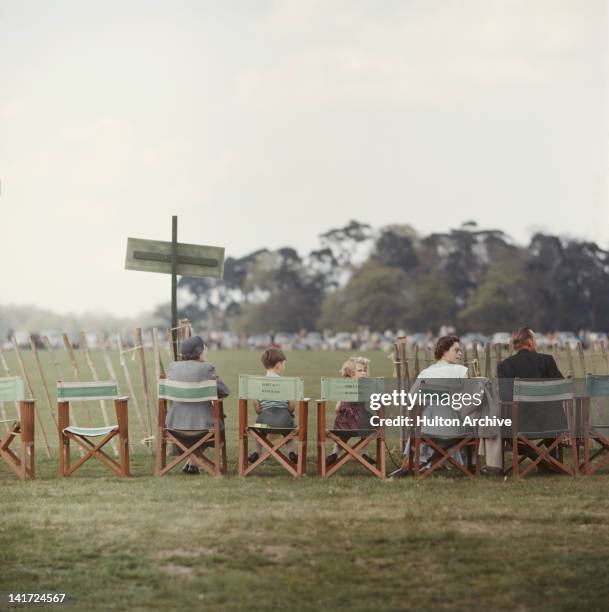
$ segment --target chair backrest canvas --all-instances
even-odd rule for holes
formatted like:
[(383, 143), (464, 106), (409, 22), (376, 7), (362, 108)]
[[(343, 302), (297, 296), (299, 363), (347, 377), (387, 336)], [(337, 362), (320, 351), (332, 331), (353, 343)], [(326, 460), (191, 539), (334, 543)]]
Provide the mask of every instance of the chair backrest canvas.
[(258, 375), (239, 375), (239, 399), (291, 401), (299, 401), (304, 399), (304, 380), (298, 377), (262, 376)]
[(609, 397), (609, 375), (588, 375), (586, 381), (587, 396), (591, 397)]
[(569, 379), (549, 380), (537, 381), (525, 379), (514, 379), (514, 387), (513, 400), (516, 402), (549, 402), (566, 400), (570, 400), (574, 398), (573, 382)]
[(25, 393), (23, 380), (19, 377), (5, 377), (0, 379), (0, 401), (21, 401), (25, 399)]
[(100, 400), (109, 400), (118, 399), (119, 395), (117, 383), (111, 379), (106, 381), (82, 382), (67, 382), (59, 381), (57, 384), (57, 398), (59, 402), (66, 401), (72, 402), (77, 401)]
[(200, 402), (218, 400), (217, 382), (214, 380), (209, 380), (197, 382), (183, 382), (166, 379), (160, 379), (157, 381), (158, 387), (158, 398), (163, 399), (181, 402)]
[(385, 378), (362, 378), (358, 379), (343, 377), (321, 377), (320, 399), (326, 401), (364, 402), (368, 402), (371, 394), (376, 393), (384, 393), (385, 389)]

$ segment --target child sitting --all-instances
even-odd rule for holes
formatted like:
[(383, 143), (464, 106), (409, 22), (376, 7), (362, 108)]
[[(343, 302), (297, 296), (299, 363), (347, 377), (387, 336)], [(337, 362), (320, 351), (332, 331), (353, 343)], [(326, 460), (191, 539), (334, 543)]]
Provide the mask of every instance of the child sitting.
[[(270, 400), (255, 400), (254, 405), (256, 411), (258, 415), (256, 422), (258, 424), (264, 424), (274, 428), (291, 428), (295, 427), (294, 415), (295, 405), (294, 401)], [(271, 347), (265, 350), (261, 356), (261, 361), (266, 371), (266, 376), (271, 377), (276, 377), (280, 376), (284, 373), (286, 360), (285, 354), (278, 348)], [(287, 445), (289, 458), (292, 463), (296, 463), (298, 458), (295, 449), (294, 441), (292, 439)], [(261, 447), (260, 443), (256, 442), (256, 451), (250, 454), (248, 458), (249, 463), (253, 463), (258, 460), (261, 451)]]
[[(370, 429), (370, 413), (367, 411), (365, 402), (349, 402), (341, 401), (337, 403), (335, 411), (336, 416), (333, 429), (338, 430), (357, 430)], [(363, 378), (369, 376), (369, 366), (370, 360), (362, 357), (350, 357), (343, 365), (340, 370), (341, 377), (351, 378)], [(326, 459), (326, 465), (330, 465), (337, 461), (339, 448), (335, 442), (332, 452)], [(363, 448), (362, 457), (371, 464), (376, 464), (375, 460), (368, 455), (365, 451), (367, 444)]]

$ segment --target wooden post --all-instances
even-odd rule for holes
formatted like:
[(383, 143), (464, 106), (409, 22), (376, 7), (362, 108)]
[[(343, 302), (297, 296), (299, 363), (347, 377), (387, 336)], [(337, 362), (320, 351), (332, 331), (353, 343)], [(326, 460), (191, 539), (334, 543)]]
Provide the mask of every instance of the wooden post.
[[(73, 348), (66, 332), (65, 331), (62, 335), (64, 346), (68, 354), (69, 359), (76, 381), (81, 382), (82, 380), (79, 367), (74, 354)], [(88, 402), (83, 402), (84, 406), (86, 412), (89, 425), (92, 426), (92, 418), (90, 408)]]
[(63, 380), (63, 375), (62, 377), (60, 365), (55, 352), (47, 336), (44, 336), (43, 339), (46, 349), (51, 357), (51, 359), (56, 371), (56, 380)]
[(244, 475), (246, 468), (247, 470), (248, 456), (248, 440), (247, 427), (248, 423), (247, 412), (248, 403), (246, 399), (239, 399), (239, 462), (238, 471), (239, 475)]
[(590, 345), (590, 355), (591, 363), (590, 372), (593, 374), (597, 374), (597, 359), (598, 345), (598, 341), (593, 341)]
[(566, 347), (565, 345), (567, 361), (569, 370), (569, 375), (575, 379), (575, 375), (574, 366), (571, 347), (569, 342), (567, 342)]
[(514, 338), (510, 337), (509, 346), (509, 350), (508, 348), (509, 354), (510, 357), (514, 352), (514, 344), (513, 339)]
[(128, 387), (131, 399), (136, 412), (137, 417), (143, 433), (146, 429), (146, 428), (140, 412), (139, 404), (132, 382), (126, 361), (124, 355), (124, 348), (121, 334), (119, 333), (118, 337), (119, 341), (119, 349), (120, 363), (123, 369), (123, 371)]
[(468, 352), (465, 344), (462, 345), (463, 357), (463, 364), (467, 366), (469, 366)]
[[(79, 335), (81, 348), (83, 351), (89, 370), (94, 381), (100, 381), (98, 374), (91, 356), (86, 337), (85, 331), (80, 331)], [(100, 400), (100, 406), (104, 423), (107, 427), (110, 425), (105, 402), (104, 400)], [(111, 442), (115, 455), (118, 455), (118, 450), (115, 439), (112, 439)]]
[(581, 370), (581, 378), (585, 378), (588, 373), (582, 344), (578, 341), (576, 349), (579, 357), (580, 366)]
[[(397, 341), (394, 345), (394, 355), (393, 359), (394, 371), (394, 375), (398, 391), (403, 390), (404, 388), (403, 364), (401, 358), (402, 357), (400, 347), (401, 342), (405, 340), (403, 336), (397, 338)], [(400, 448), (402, 452), (405, 444), (405, 428), (400, 426)], [(400, 421), (403, 421), (405, 411), (405, 407), (400, 403), (399, 411)]]
[(166, 376), (160, 352), (160, 347), (158, 341), (158, 332), (157, 328), (152, 328), (152, 337), (154, 356), (155, 369), (155, 373), (156, 381)]
[(147, 371), (145, 360), (145, 355), (143, 343), (142, 328), (135, 328), (134, 335), (136, 346), (136, 351), (139, 356), (140, 367), (140, 371), (142, 378), (142, 383), (146, 408), (147, 421), (148, 443), (150, 450), (152, 450), (152, 446), (150, 442), (153, 436), (152, 430), (151, 411), (151, 402)]
[(53, 409), (53, 404), (47, 383), (42, 366), (40, 358), (35, 342), (30, 334), (29, 338), (31, 349), (34, 356), (38, 371), (42, 382), (46, 400), (49, 411), (51, 418), (57, 427), (57, 421), (54, 414)]
[[(19, 347), (15, 337), (13, 335), (12, 341), (21, 373), (26, 385), (30, 399), (35, 399), (35, 397), (32, 386), (23, 361)], [(50, 448), (45, 429), (38, 410), (35, 406), (35, 412), (42, 434), (44, 442), (46, 447), (47, 455), (50, 459), (51, 455)]]
[(491, 347), (490, 342), (485, 343), (484, 352), (485, 359), (484, 370), (484, 377), (489, 379), (496, 376), (496, 370), (493, 374), (492, 368), (491, 359)]
[(607, 374), (609, 374), (609, 358), (608, 354), (605, 340), (601, 340), (600, 345), (601, 352), (602, 358), (605, 364), (605, 369)]
[(495, 371), (497, 371), (497, 367), (498, 367), (502, 359), (502, 348), (501, 344), (495, 344), (495, 350), (496, 366)]
[(173, 215), (172, 218), (172, 231), (171, 254), (171, 318), (172, 336), (173, 354), (177, 356), (177, 283), (177, 264), (178, 260), (177, 249), (177, 234), (178, 230), (177, 223), (177, 216)]
[(317, 408), (317, 431), (318, 435), (317, 440), (317, 474), (325, 478), (326, 474), (326, 456), (325, 452), (326, 438), (326, 402), (322, 400), (316, 400)]
[(167, 328), (166, 334), (167, 332), (168, 346), (168, 350), (170, 361), (176, 361), (177, 359), (175, 351), (174, 353), (173, 336), (173, 332), (171, 328)]
[(552, 347), (552, 350), (555, 361), (560, 371), (561, 367), (561, 358), (558, 344), (555, 342)]
[(424, 351), (424, 357), (425, 367), (426, 367), (430, 366), (432, 362), (429, 351), (428, 347), (425, 344)]
[(418, 344), (415, 344), (414, 349), (414, 377), (417, 378), (420, 372), (419, 358), (418, 354), (419, 352), (419, 348)]

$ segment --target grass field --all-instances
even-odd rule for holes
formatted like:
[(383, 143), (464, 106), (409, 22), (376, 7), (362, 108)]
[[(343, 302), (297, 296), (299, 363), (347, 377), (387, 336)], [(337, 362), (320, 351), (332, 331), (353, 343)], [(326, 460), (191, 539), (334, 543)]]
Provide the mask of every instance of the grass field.
[[(310, 441), (309, 475), (297, 482), (272, 466), (245, 480), (236, 476), (236, 403), (233, 396), (226, 403), (230, 474), (227, 478), (190, 477), (177, 472), (158, 480), (152, 476), (153, 458), (138, 441), (144, 435), (131, 411), (132, 478), (121, 482), (97, 462), (86, 465), (71, 480), (58, 480), (56, 455), (47, 460), (40, 439), (37, 449), (37, 480), (21, 483), (0, 463), (0, 541), (2, 609), (8, 592), (66, 592), (74, 610), (288, 609), (303, 610), (435, 609), (518, 610), (608, 609), (609, 589), (606, 572), (609, 562), (609, 475), (578, 479), (539, 475), (520, 482), (484, 478), (474, 481), (450, 476), (382, 482), (354, 466), (344, 474), (325, 481), (314, 476), (314, 442)], [(347, 353), (289, 353), (287, 375), (305, 375), (307, 394), (316, 398), (320, 375), (335, 375)], [(258, 353), (234, 351), (209, 355), (228, 384), (236, 393), (237, 373), (259, 373)], [(50, 441), (56, 448), (57, 442), (37, 374), (31, 377)], [(391, 375), (391, 362), (383, 353), (371, 353), (373, 375)], [(47, 353), (42, 352), (43, 366), (50, 383), (57, 377)], [(137, 360), (128, 362), (134, 381), (139, 381)], [(23, 353), (29, 372), (35, 372), (31, 353)], [(105, 373), (100, 354), (93, 354), (100, 371)], [(12, 352), (8, 367), (19, 373)], [(315, 435), (312, 405), (310, 437)], [(66, 380), (70, 368), (61, 358)], [(99, 420), (99, 407), (90, 407)]]

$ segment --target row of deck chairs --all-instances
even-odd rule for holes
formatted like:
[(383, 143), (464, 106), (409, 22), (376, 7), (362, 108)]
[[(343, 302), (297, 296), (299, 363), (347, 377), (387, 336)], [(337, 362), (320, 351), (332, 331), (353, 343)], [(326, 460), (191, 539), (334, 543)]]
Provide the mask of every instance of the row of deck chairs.
[[(504, 454), (511, 453), (511, 463), (502, 469), (516, 478), (527, 476), (538, 467), (573, 476), (580, 474), (592, 475), (609, 462), (609, 440), (598, 425), (592, 426), (590, 417), (592, 401), (599, 398), (609, 401), (609, 376), (587, 376), (586, 393), (575, 395), (572, 380), (537, 382), (517, 379), (514, 383), (513, 401), (501, 403), (503, 414), (512, 417), (511, 434), (504, 439)], [(299, 477), (306, 473), (309, 399), (304, 397), (302, 378), (241, 376), (239, 387), (239, 449), (238, 474), (248, 476), (272, 458), (292, 476)], [(128, 398), (119, 396), (115, 381), (97, 381), (86, 383), (59, 382), (57, 386), (59, 451), (59, 473), (62, 478), (70, 476), (91, 458), (95, 458), (120, 477), (129, 477)], [(155, 475), (163, 476), (187, 460), (212, 475), (224, 475), (228, 472), (224, 413), (215, 382), (183, 383), (164, 379), (158, 381), (159, 398), (156, 443)], [(357, 390), (343, 379), (322, 379), (322, 399), (317, 400), (317, 473), (323, 477), (330, 477), (350, 461), (358, 463), (378, 478), (386, 478), (386, 449), (385, 428), (349, 430), (328, 429), (326, 423), (327, 402), (358, 400)], [(410, 470), (414, 477), (425, 477), (450, 465), (468, 477), (480, 475), (479, 440), (474, 431), (446, 440), (421, 433), (420, 427), (410, 430)], [(0, 401), (15, 401), (19, 408), (19, 419), (8, 421), (7, 431), (0, 441), (0, 457), (22, 480), (35, 477), (34, 442), (35, 400), (25, 399), (22, 379), (14, 377), (0, 379)], [(214, 408), (215, 424), (213, 429), (184, 435), (179, 431), (167, 429), (165, 423), (168, 401), (194, 402), (211, 401)], [(544, 402), (562, 402), (569, 425), (567, 430), (532, 434), (519, 431), (518, 418), (530, 403), (540, 404)], [(248, 401), (267, 398), (297, 402), (297, 425), (292, 428), (273, 428), (248, 422)], [(117, 424), (101, 427), (77, 427), (70, 424), (71, 406), (78, 402), (96, 400), (113, 401)], [(326, 466), (326, 442), (335, 442), (340, 452), (336, 462)], [(376, 443), (376, 462), (372, 464), (364, 459), (360, 451), (369, 443)], [(260, 445), (263, 450), (253, 463), (248, 463), (248, 444), (250, 440)], [(293, 464), (283, 450), (292, 440), (296, 443), (298, 460)], [(424, 467), (420, 458), (423, 444), (433, 450), (432, 458)], [(457, 451), (467, 450), (468, 462), (457, 461)], [(81, 451), (81, 455), (74, 463), (71, 450), (74, 443)], [(167, 457), (170, 444), (178, 449), (177, 456)], [(115, 446), (115, 458), (107, 447), (111, 444)], [(17, 452), (10, 447), (20, 441)], [(212, 449), (211, 459), (204, 453)], [(563, 451), (570, 449), (569, 458)]]

